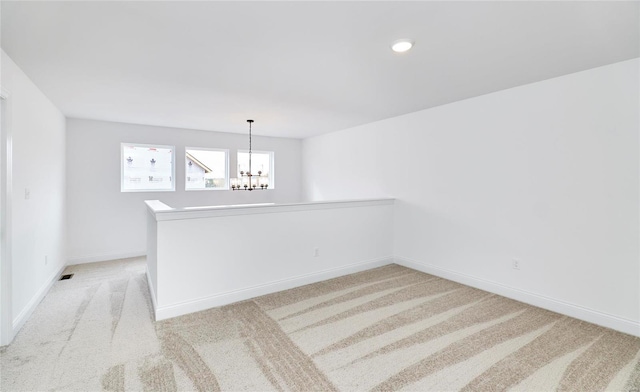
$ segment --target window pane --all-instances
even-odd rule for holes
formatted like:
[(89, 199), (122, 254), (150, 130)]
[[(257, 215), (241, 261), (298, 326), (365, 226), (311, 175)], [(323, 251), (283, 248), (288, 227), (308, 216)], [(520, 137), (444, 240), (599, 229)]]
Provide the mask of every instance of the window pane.
[(121, 191), (174, 190), (173, 177), (174, 168), (173, 165), (173, 148), (168, 146), (155, 146), (131, 144), (126, 144), (122, 143), (122, 182)]
[[(261, 171), (261, 176), (266, 176), (268, 179), (269, 189), (274, 189), (274, 171), (272, 166), (274, 161), (273, 157), (275, 153), (266, 151), (260, 152), (252, 152), (251, 157), (251, 168), (252, 174), (257, 176), (259, 171)], [(240, 171), (249, 172), (249, 153), (246, 151), (239, 151), (237, 157), (238, 163), (237, 176), (241, 178)]]
[(185, 164), (186, 171), (185, 180), (185, 189), (190, 190), (201, 189), (228, 189), (227, 168), (227, 151), (223, 150), (211, 150), (187, 149), (185, 156), (186, 161)]

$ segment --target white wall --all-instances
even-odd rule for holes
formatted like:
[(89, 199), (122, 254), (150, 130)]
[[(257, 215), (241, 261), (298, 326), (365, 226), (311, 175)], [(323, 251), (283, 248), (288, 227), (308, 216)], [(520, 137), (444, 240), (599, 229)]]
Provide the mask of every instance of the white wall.
[[(395, 255), (399, 262), (593, 321), (640, 335), (639, 226), (639, 132), (638, 113), (639, 59), (635, 59), (475, 98), (304, 140), (303, 145), (304, 195), (310, 200), (389, 196), (396, 198), (395, 223)], [(520, 259), (521, 270), (512, 269), (513, 258)]]
[[(68, 257), (70, 263), (98, 261), (144, 254), (146, 247), (146, 221), (144, 200), (157, 199), (176, 207), (207, 205), (273, 202), (295, 202), (301, 199), (301, 140), (253, 136), (253, 150), (275, 151), (275, 189), (263, 191), (185, 191), (185, 146), (192, 147), (222, 148), (230, 150), (230, 173), (234, 176), (236, 151), (248, 149), (248, 134), (237, 134), (201, 131), (76, 119), (67, 119), (67, 132)], [(176, 192), (120, 192), (120, 142), (168, 145), (176, 146)]]
[(202, 210), (149, 212), (149, 247), (147, 263), (156, 316), (159, 320), (222, 305), (391, 263), (393, 259), (393, 199), (353, 201)]
[[(21, 327), (66, 263), (65, 244), (65, 117), (2, 50), (1, 88), (9, 94), (8, 114), (9, 130), (12, 136), (12, 192), (10, 200), (11, 224), (11, 257), (12, 261), (11, 308), (14, 332)], [(25, 189), (29, 189), (29, 198), (25, 198)]]

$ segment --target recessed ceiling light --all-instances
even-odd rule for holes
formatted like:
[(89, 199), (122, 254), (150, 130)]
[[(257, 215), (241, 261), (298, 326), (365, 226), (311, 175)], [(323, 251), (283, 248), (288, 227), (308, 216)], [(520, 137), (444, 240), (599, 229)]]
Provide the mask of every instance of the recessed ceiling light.
[(399, 39), (394, 42), (391, 47), (394, 52), (399, 53), (407, 52), (409, 50), (413, 47), (414, 43), (412, 40), (408, 39)]

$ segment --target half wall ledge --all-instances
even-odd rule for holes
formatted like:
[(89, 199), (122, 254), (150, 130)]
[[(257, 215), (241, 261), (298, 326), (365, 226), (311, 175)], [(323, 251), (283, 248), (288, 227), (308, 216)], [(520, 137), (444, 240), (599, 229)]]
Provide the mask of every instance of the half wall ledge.
[(161, 320), (320, 281), (393, 263), (393, 219), (394, 199), (384, 198), (279, 204), (274, 203), (173, 208), (157, 200), (145, 201), (147, 209), (147, 273), (156, 320)]

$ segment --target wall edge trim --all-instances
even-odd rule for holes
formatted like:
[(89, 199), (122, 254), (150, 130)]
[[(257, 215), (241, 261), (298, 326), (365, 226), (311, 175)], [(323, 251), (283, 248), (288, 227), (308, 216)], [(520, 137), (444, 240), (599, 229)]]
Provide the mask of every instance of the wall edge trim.
[(156, 299), (154, 287), (150, 276), (148, 266), (145, 269), (145, 273), (147, 280), (148, 287), (153, 309), (152, 310), (154, 317), (155, 317), (158, 308), (157, 305), (157, 301)]
[(99, 254), (87, 256), (83, 256), (71, 258), (67, 260), (67, 265), (73, 265), (90, 263), (130, 258), (137, 257), (141, 257), (146, 256), (146, 250), (139, 250), (141, 251), (136, 251), (116, 252)]
[(62, 274), (67, 265), (62, 265), (56, 272), (49, 277), (27, 304), (13, 320), (12, 323), (12, 328), (10, 342), (14, 340), (13, 339), (31, 316), (40, 303), (48, 293), (53, 285)]
[(155, 313), (156, 321), (158, 321), (208, 309), (264, 295), (334, 278), (383, 266), (393, 264), (394, 257), (389, 256), (350, 264), (345, 266), (323, 270), (321, 271), (278, 280), (241, 289), (225, 292), (210, 296), (203, 297), (193, 300), (180, 303), (157, 307), (155, 309)]
[(640, 322), (634, 321), (556, 299), (481, 278), (425, 263), (403, 257), (395, 256), (395, 263), (399, 265), (433, 275), (496, 294), (535, 306), (618, 331), (640, 337)]

